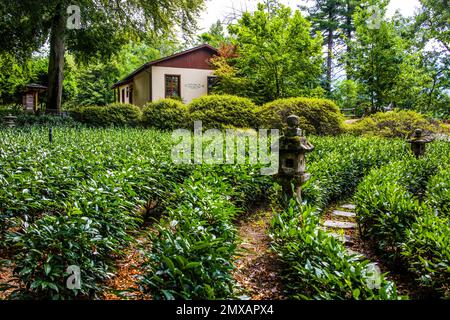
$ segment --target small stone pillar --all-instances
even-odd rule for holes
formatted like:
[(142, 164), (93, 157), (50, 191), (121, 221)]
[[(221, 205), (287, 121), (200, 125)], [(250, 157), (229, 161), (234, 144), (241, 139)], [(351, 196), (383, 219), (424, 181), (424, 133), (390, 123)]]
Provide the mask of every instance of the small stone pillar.
[(425, 154), (425, 149), (426, 144), (432, 142), (434, 139), (430, 137), (427, 137), (423, 135), (423, 131), (420, 129), (416, 129), (414, 134), (407, 142), (411, 144), (411, 149), (417, 159)]
[(15, 126), (15, 122), (17, 118), (18, 117), (13, 116), (10, 114), (8, 115), (3, 118), (4, 120), (5, 125), (10, 128), (14, 128)]
[[(299, 127), (299, 118), (293, 114), (287, 118), (287, 123), (288, 127), (280, 140), (279, 165), (279, 172), (278, 177), (283, 188), (283, 192), (289, 197), (295, 196), (301, 203), (301, 187), (309, 178), (309, 174), (306, 173), (306, 153), (310, 152), (315, 148), (304, 136), (301, 129)], [(291, 184), (294, 185), (294, 195)]]

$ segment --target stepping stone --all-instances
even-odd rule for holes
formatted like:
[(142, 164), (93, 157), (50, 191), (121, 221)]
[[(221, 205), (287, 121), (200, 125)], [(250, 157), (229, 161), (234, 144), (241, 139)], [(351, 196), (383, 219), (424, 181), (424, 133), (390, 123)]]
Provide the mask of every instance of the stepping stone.
[(324, 226), (328, 228), (348, 229), (352, 229), (356, 228), (357, 224), (352, 222), (347, 222), (337, 221), (327, 220), (326, 222), (325, 220)]
[(341, 210), (336, 210), (332, 212), (332, 215), (335, 216), (350, 218), (356, 217), (356, 214), (352, 212), (340, 211)]
[(350, 210), (354, 210), (356, 209), (356, 205), (352, 204), (345, 204), (339, 207), (341, 207), (341, 208)]
[(330, 233), (328, 233), (332, 236), (337, 239), (346, 244), (352, 244), (354, 243), (352, 237), (347, 235), (342, 234)]

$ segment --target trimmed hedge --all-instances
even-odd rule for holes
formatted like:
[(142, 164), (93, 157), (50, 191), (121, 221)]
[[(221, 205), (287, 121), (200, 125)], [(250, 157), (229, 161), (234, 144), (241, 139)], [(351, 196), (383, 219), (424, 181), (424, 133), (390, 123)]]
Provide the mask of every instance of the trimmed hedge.
[(188, 122), (189, 117), (188, 110), (187, 106), (181, 102), (177, 100), (171, 99), (162, 99), (155, 102), (151, 102), (145, 105), (143, 109), (143, 113), (142, 122), (144, 126), (156, 128), (162, 130), (172, 130), (185, 127)]
[(427, 132), (435, 132), (439, 129), (435, 127), (421, 114), (410, 110), (401, 110), (399, 111), (380, 112), (365, 118), (351, 125), (347, 125), (347, 130), (351, 133), (372, 135), (390, 138), (398, 137), (401, 138), (408, 138), (414, 131), (414, 130), (419, 128)]
[(300, 127), (309, 134), (326, 135), (335, 135), (343, 132), (343, 124), (344, 118), (337, 105), (333, 102), (327, 99), (307, 98), (297, 98), (281, 99), (266, 104), (257, 111), (260, 127), (271, 128), (284, 129), (288, 116), (295, 114), (300, 118)]
[(135, 126), (139, 125), (142, 117), (142, 112), (140, 108), (131, 104), (124, 104), (116, 103), (105, 106), (97, 106), (83, 107), (75, 111), (72, 111), (72, 115), (74, 119), (87, 125), (104, 127), (109, 126)]
[(210, 95), (194, 99), (189, 105), (190, 117), (192, 121), (202, 121), (203, 128), (211, 128), (218, 129), (238, 127), (239, 128), (255, 128), (257, 124), (255, 111), (256, 107), (252, 101), (248, 99), (230, 95)]

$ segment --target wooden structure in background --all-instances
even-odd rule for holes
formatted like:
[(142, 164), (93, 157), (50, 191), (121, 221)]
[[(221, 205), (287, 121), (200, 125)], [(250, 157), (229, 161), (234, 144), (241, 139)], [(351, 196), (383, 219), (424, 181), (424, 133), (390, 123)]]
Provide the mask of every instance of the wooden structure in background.
[(22, 103), (25, 111), (35, 113), (38, 111), (39, 107), (39, 94), (46, 91), (47, 87), (39, 84), (31, 83), (26, 86), (24, 92), (23, 91)]

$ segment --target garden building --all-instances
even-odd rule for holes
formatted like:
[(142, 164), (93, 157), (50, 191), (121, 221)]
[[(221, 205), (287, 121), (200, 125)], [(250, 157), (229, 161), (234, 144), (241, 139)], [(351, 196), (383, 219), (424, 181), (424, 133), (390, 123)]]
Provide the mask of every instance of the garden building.
[(206, 44), (173, 55), (165, 58), (146, 63), (120, 81), (114, 84), (112, 88), (115, 90), (116, 101), (122, 103), (130, 103), (141, 106), (150, 101), (154, 101), (165, 98), (170, 98), (181, 99), (184, 103), (188, 103), (193, 99), (207, 94), (213, 85), (215, 80), (213, 68), (209, 61), (212, 57), (218, 53), (216, 49)]

